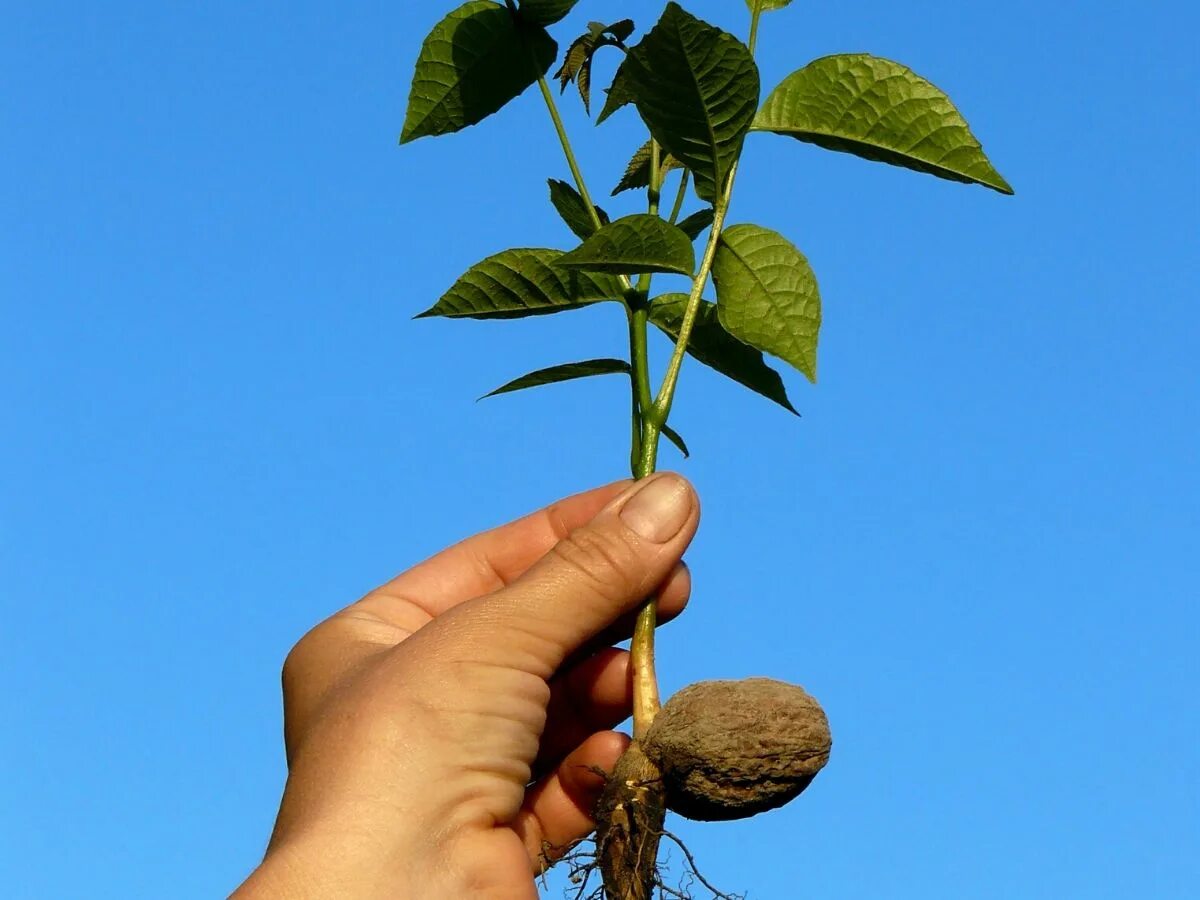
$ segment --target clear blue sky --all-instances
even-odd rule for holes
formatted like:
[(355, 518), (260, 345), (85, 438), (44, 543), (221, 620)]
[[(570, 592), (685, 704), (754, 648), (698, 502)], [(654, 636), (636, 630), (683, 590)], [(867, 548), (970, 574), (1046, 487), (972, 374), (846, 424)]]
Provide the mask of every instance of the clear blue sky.
[[(277, 672), (287, 648), (311, 623), (452, 540), (625, 472), (628, 402), (620, 380), (599, 380), (476, 404), (472, 398), (531, 367), (623, 351), (623, 317), (613, 308), (505, 323), (410, 321), (474, 261), (507, 245), (570, 245), (545, 201), (545, 177), (567, 175), (536, 95), (466, 134), (396, 146), (418, 42), (450, 3), (19, 1), (5, 3), (0, 40), (0, 401), (6, 428), (0, 448), (0, 893), (8, 898), (221, 896), (253, 866), (266, 839), (283, 776)], [(790, 234), (817, 268), (826, 302), (820, 386), (787, 376), (801, 420), (689, 364), (673, 419), (695, 454), (679, 466), (700, 488), (706, 516), (690, 558), (697, 584), (691, 611), (664, 634), (663, 677), (670, 691), (702, 677), (768, 674), (807, 685), (826, 705), (836, 734), (833, 762), (797, 804), (746, 824), (678, 826), (716, 883), (761, 898), (1178, 898), (1200, 879), (1197, 666), (1200, 559), (1197, 243), (1197, 11), (1185, 2), (798, 2), (764, 24), (760, 60), (767, 86), (826, 52), (867, 50), (905, 62), (950, 92), (1018, 194), (1014, 199), (760, 135), (750, 142), (733, 216)], [(630, 115), (594, 131), (572, 100), (564, 104), (593, 185), (603, 194), (641, 138)], [(558, 37), (605, 13), (649, 25), (660, 4), (584, 0)], [(744, 33), (742, 2), (695, 0), (695, 12)]]

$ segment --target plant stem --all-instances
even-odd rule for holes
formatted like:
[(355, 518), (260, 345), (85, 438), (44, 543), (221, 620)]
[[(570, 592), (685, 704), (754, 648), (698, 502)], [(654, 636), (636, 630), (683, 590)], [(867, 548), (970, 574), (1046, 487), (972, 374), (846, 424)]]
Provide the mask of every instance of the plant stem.
[(563, 150), (575, 184), (595, 227), (599, 229), (603, 223), (588, 190), (552, 92), (544, 76), (539, 74), (538, 83)]
[(690, 173), (688, 169), (683, 169), (680, 183), (669, 221), (672, 225), (677, 222), (686, 198), (686, 193), (690, 178)]
[[(641, 457), (635, 471), (639, 478), (655, 471), (661, 429), (668, 419), (683, 360), (697, 317), (703, 293), (709, 277), (730, 202), (738, 167), (736, 159), (731, 166), (718, 200), (714, 205), (714, 218), (706, 247), (690, 293), (684, 317), (664, 379), (653, 405), (642, 407)], [(634, 740), (643, 739), (660, 707), (655, 669), (654, 639), (657, 622), (656, 600), (652, 598), (639, 609), (630, 649), (634, 697)], [(757, 4), (752, 13), (749, 47), (753, 52), (761, 11)]]

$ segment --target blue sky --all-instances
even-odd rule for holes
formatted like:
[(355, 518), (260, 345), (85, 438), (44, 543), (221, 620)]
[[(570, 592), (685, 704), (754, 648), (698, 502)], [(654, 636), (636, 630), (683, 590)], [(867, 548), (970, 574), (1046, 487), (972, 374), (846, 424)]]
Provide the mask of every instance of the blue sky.
[[(507, 323), (413, 321), (469, 264), (508, 245), (570, 246), (545, 200), (545, 178), (567, 176), (535, 94), (468, 133), (396, 147), (413, 59), (443, 5), (367, 2), (7, 2), (1, 31), (0, 398), (8, 428), (0, 449), (0, 769), (0, 893), (7, 897), (218, 897), (256, 863), (283, 779), (277, 672), (287, 648), (308, 626), (400, 569), (460, 537), (625, 471), (628, 402), (619, 380), (598, 380), (475, 404), (473, 398), (531, 367), (623, 352), (623, 319), (613, 308)], [(779, 229), (806, 251), (821, 281), (825, 313), (819, 386), (786, 375), (800, 420), (690, 364), (671, 420), (690, 440), (692, 460), (663, 456), (698, 485), (706, 517), (689, 558), (697, 584), (690, 613), (664, 631), (662, 671), (668, 691), (700, 678), (767, 674), (804, 684), (825, 703), (836, 735), (833, 762), (799, 802), (748, 824), (677, 825), (714, 882), (757, 898), (1176, 898), (1198, 879), (1200, 412), (1197, 388), (1197, 12), (1184, 2), (863, 2), (853, 5), (798, 3), (764, 23), (759, 59), (767, 87), (820, 54), (866, 50), (907, 63), (951, 94), (1018, 195), (1012, 199), (761, 134), (750, 141), (731, 218)], [(603, 195), (642, 138), (629, 114), (593, 130), (570, 97), (563, 106), (594, 190)], [(648, 27), (660, 5), (586, 0), (556, 34), (564, 42), (590, 18), (631, 16)], [(743, 3), (695, 0), (694, 12), (744, 34)]]

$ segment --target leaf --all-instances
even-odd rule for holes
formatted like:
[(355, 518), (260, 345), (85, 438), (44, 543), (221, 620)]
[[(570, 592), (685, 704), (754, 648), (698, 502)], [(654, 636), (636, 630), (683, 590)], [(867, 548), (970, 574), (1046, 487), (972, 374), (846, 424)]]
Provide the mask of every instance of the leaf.
[(942, 91), (901, 64), (865, 54), (844, 54), (820, 58), (789, 76), (769, 95), (753, 124), (754, 130), (769, 131), (834, 150), (931, 174), (949, 180), (983, 185), (1004, 194), (1013, 194), (1012, 186), (994, 169), (963, 117)]
[(618, 73), (624, 91), (631, 95), (654, 138), (694, 174), (697, 193), (703, 200), (714, 201), (741, 149), (742, 141), (754, 118), (760, 91), (758, 70), (748, 49), (737, 38), (686, 13), (677, 3), (671, 2), (654, 28), (630, 52)]
[(583, 66), (587, 63), (595, 49), (595, 38), (589, 34), (576, 39), (569, 47), (564, 57), (561, 68), (552, 76), (560, 82), (560, 92), (565, 91), (567, 84), (576, 79)]
[(554, 24), (563, 19), (580, 0), (521, 0), (519, 10), (524, 21), (543, 26)]
[(806, 258), (787, 240), (773, 231), (754, 225), (735, 225), (722, 232), (712, 268), (720, 323), (731, 334), (744, 343), (785, 360), (815, 382), (817, 347), (821, 316), (820, 299), (816, 279)]
[(614, 274), (638, 274), (652, 272), (692, 275), (695, 269), (695, 255), (691, 240), (677, 227), (654, 215), (637, 214), (621, 218), (605, 226), (584, 241), (582, 245), (559, 259), (560, 266)]
[[(610, 35), (615, 42), (620, 45), (630, 37), (635, 29), (635, 24), (633, 20), (627, 18), (618, 21), (602, 29), (602, 33)], [(590, 23), (593, 27), (601, 23)]]
[(662, 436), (666, 438), (679, 449), (685, 459), (690, 458), (690, 452), (684, 440), (681, 435), (669, 426), (665, 424), (660, 429)]
[[(596, 230), (595, 224), (582, 197), (574, 187), (563, 181), (549, 178), (550, 200), (564, 221), (574, 234), (582, 240), (591, 236)], [(603, 209), (595, 207), (602, 224), (608, 224), (610, 219)]]
[(746, 4), (751, 12), (764, 12), (776, 10), (787, 7), (793, 0), (746, 0)]
[(507, 383), (480, 398), (482, 399), (535, 387), (583, 378), (608, 374), (623, 374), (630, 375), (632, 369), (627, 361), (616, 359), (596, 359), (586, 361), (559, 365), (537, 370)]
[[(612, 192), (612, 197), (626, 190), (645, 188), (649, 186), (652, 154), (651, 141), (647, 141), (635, 153), (631, 159), (621, 180), (617, 186)], [(660, 156), (660, 179), (671, 171), (683, 167), (670, 153), (662, 152)]]
[(710, 227), (714, 220), (714, 212), (712, 208), (705, 208), (688, 216), (677, 224), (678, 228), (686, 233), (691, 240), (695, 241), (703, 231)]
[[(700, 362), (795, 413), (780, 375), (765, 362), (761, 352), (735, 339), (720, 324), (716, 305), (702, 300), (686, 351)], [(687, 294), (666, 294), (653, 299), (649, 320), (673, 339), (678, 339), (688, 299)]]
[(552, 65), (558, 48), (542, 27), (528, 24), (520, 32), (507, 9), (487, 0), (471, 0), (450, 13), (436, 26), (423, 43), (416, 66), (400, 143), (407, 143), (418, 138), (455, 132), (478, 122), (497, 111), (520, 94)]
[(482, 318), (512, 318), (571, 309), (593, 302), (620, 299), (624, 292), (616, 279), (606, 275), (574, 271), (557, 264), (563, 255), (558, 249), (507, 249), (474, 265), (428, 310), (420, 314), (416, 318), (439, 316)]
[(616, 70), (611, 86), (605, 90), (606, 100), (596, 121), (597, 124), (601, 124), (613, 114), (634, 101), (633, 90), (629, 75), (628, 62), (628, 54)]
[(625, 47), (623, 41), (634, 31), (634, 23), (628, 18), (609, 25), (598, 22), (591, 22), (587, 33), (576, 39), (565, 54), (563, 64), (553, 77), (560, 81), (560, 88), (563, 92), (571, 81), (575, 81), (586, 111), (590, 114), (592, 64), (596, 53), (603, 46)]

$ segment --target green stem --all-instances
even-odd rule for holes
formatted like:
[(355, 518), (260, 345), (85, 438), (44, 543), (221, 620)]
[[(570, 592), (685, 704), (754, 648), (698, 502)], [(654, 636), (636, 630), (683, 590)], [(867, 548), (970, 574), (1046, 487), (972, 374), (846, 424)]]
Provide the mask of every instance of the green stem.
[(688, 169), (683, 169), (680, 183), (669, 220), (672, 225), (677, 222), (686, 198), (687, 189), (690, 177), (690, 173)]
[(602, 227), (602, 221), (589, 192), (552, 92), (543, 74), (538, 75), (538, 84), (546, 104), (577, 189), (596, 228)]
[[(652, 406), (642, 406), (641, 456), (635, 470), (637, 477), (644, 477), (655, 470), (661, 429), (668, 419), (683, 360), (697, 317), (704, 289), (709, 277), (730, 202), (738, 165), (736, 160), (731, 167), (718, 200), (714, 207), (714, 219), (699, 269), (696, 274), (674, 350), (657, 397)], [(639, 610), (630, 649), (634, 699), (634, 740), (643, 739), (660, 707), (655, 669), (655, 652), (654, 643), (657, 614), (655, 597), (650, 599)], [(756, 42), (760, 10), (757, 5), (752, 14), (749, 46), (752, 51)]]

